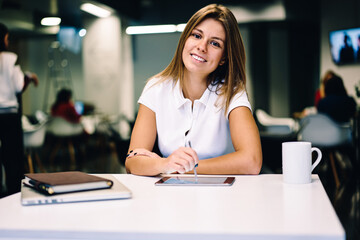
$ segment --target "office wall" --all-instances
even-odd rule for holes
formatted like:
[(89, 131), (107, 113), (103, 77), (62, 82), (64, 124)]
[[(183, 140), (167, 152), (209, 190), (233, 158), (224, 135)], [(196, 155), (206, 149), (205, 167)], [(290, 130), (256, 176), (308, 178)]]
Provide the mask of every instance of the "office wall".
[(179, 38), (181, 34), (179, 33), (166, 33), (162, 34), (156, 34), (134, 35), (132, 36), (133, 48), (134, 77), (134, 107), (138, 109), (137, 101), (139, 98), (143, 89), (148, 78), (162, 71), (170, 62), (175, 52)]
[(263, 109), (271, 115), (277, 117), (290, 117), (295, 112), (301, 111), (305, 107), (313, 105), (315, 88), (315, 83), (318, 79), (318, 66), (319, 58), (318, 54), (319, 49), (318, 44), (318, 26), (314, 23), (300, 21), (278, 22), (258, 22), (249, 24), (250, 40), (251, 45), (249, 53), (251, 57), (250, 66), (250, 71), (252, 75), (253, 89), (253, 96), (255, 99), (254, 109)]
[(360, 105), (360, 99), (355, 97), (355, 85), (360, 83), (360, 64), (354, 65), (350, 65), (338, 66), (333, 63), (331, 57), (330, 53), (329, 38), (329, 32), (333, 30), (337, 30), (347, 28), (360, 27), (360, 16), (359, 12), (360, 8), (360, 0), (348, 0), (344, 1), (334, 0), (322, 0), (321, 5), (321, 58), (320, 65), (321, 75), (323, 75), (326, 71), (330, 69), (336, 72), (343, 78), (345, 86), (347, 90), (349, 95), (352, 95), (357, 101)]
[(290, 105), (289, 98), (290, 100), (289, 81), (289, 73), (288, 64), (289, 60), (288, 47), (288, 33), (282, 29), (274, 29), (269, 32), (268, 42), (269, 48), (269, 61), (268, 59), (269, 67), (269, 112), (272, 116), (281, 117), (288, 117), (290, 114)]
[[(83, 41), (83, 52), (84, 92), (85, 100), (95, 105), (96, 112), (107, 115), (122, 115), (131, 120), (134, 118), (133, 93), (133, 77), (132, 50), (130, 38), (125, 33), (120, 17), (114, 15), (107, 18), (95, 18), (86, 22), (85, 26), (87, 30), (87, 34)], [(118, 129), (123, 137), (129, 137), (129, 125), (125, 122), (120, 122)]]
[(131, 43), (125, 33), (124, 35), (120, 18), (116, 16), (112, 16), (107, 18), (95, 18), (85, 24), (87, 30), (87, 34), (84, 38), (83, 43), (84, 83), (85, 99), (95, 105), (98, 112), (108, 114), (124, 114), (133, 118), (133, 107), (132, 102), (127, 100), (133, 98), (132, 78)]

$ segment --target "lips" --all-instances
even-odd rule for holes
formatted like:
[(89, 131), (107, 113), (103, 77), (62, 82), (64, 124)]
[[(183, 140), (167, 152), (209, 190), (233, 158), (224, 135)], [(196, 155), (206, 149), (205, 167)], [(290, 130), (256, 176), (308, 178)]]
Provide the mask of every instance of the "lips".
[(192, 57), (193, 58), (198, 61), (203, 62), (207, 62), (205, 59), (199, 56), (194, 54), (190, 54)]

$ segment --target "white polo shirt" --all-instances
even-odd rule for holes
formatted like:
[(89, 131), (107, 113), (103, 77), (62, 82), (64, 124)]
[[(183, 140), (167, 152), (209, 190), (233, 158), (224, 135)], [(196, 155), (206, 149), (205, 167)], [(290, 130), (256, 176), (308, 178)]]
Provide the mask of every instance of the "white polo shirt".
[[(182, 146), (187, 146), (188, 142), (191, 141), (191, 147), (197, 152), (199, 159), (205, 159), (220, 156), (234, 151), (229, 128), (228, 116), (231, 110), (242, 105), (252, 110), (245, 91), (234, 96), (231, 102), (226, 117), (224, 114), (224, 108), (219, 108), (216, 104), (219, 97), (215, 92), (216, 86), (213, 86), (207, 89), (199, 100), (195, 100), (193, 108), (190, 100), (184, 97), (178, 80), (174, 87), (174, 81), (169, 80), (156, 84), (159, 79), (154, 78), (147, 83), (137, 103), (147, 106), (155, 113), (159, 148), (164, 157), (168, 157), (175, 150)], [(185, 136), (186, 131), (190, 132)]]
[(18, 102), (16, 97), (16, 93), (18, 93), (22, 91), (24, 84), (24, 75), (19, 66), (15, 65), (17, 59), (17, 55), (13, 53), (4, 51), (0, 53), (0, 108), (18, 108)]

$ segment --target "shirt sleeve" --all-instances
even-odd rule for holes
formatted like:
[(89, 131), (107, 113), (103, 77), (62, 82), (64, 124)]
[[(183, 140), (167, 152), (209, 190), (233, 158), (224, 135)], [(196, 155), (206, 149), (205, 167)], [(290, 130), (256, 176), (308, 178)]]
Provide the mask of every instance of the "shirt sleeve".
[(24, 86), (24, 74), (21, 69), (20, 66), (16, 65), (18, 66), (14, 66), (12, 77), (14, 84), (16, 92), (18, 93), (22, 91)]
[(12, 83), (12, 90), (18, 93), (22, 91), (24, 86), (24, 74), (21, 69), (19, 65), (16, 65), (17, 58), (18, 58), (16, 54), (11, 52), (4, 52), (4, 53), (6, 57), (6, 65), (9, 71), (9, 75), (8, 76)]
[(140, 97), (138, 101), (139, 104), (142, 104), (149, 108), (154, 112), (156, 112), (157, 108), (156, 109), (157, 104), (157, 100), (160, 93), (159, 92), (159, 85), (157, 82), (158, 79), (154, 78), (149, 81), (146, 84)]
[(248, 99), (246, 91), (242, 91), (238, 93), (233, 97), (233, 98), (230, 103), (228, 110), (226, 114), (226, 118), (228, 119), (230, 112), (237, 107), (242, 107), (240, 106), (248, 107), (252, 113), (252, 110), (251, 105)]

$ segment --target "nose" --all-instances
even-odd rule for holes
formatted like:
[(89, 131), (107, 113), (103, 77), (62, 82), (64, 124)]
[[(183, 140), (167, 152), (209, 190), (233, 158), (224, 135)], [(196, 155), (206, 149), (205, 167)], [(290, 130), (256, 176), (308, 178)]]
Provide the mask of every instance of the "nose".
[(203, 39), (202, 39), (198, 42), (197, 49), (202, 52), (206, 52), (207, 50), (207, 40)]

